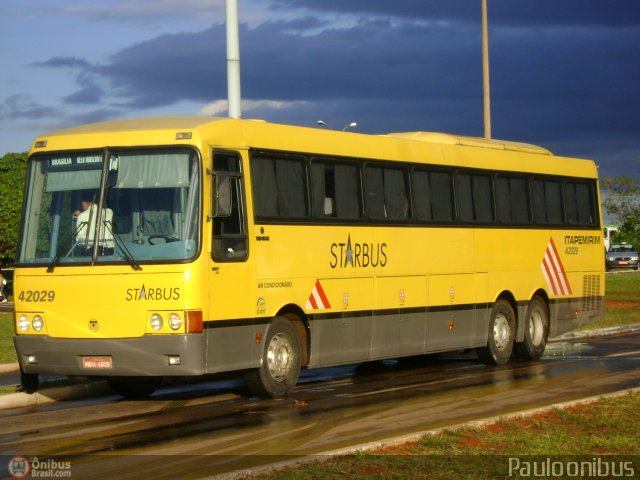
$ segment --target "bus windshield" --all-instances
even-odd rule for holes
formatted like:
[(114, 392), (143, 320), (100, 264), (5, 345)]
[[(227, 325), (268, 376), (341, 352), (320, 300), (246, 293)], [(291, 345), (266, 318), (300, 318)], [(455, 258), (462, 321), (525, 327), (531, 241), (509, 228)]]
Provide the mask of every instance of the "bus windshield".
[(74, 264), (128, 263), (137, 268), (139, 263), (150, 262), (184, 261), (194, 257), (199, 249), (199, 171), (197, 154), (189, 149), (69, 152), (33, 156), (29, 162), (22, 231), (17, 260), (18, 264), (50, 267)]

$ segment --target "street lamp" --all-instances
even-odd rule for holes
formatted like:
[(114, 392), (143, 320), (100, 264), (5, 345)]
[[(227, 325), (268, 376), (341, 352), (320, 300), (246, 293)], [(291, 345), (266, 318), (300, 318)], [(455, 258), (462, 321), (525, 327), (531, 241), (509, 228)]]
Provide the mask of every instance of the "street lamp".
[(491, 139), (491, 125), (490, 102), (489, 68), (489, 57), (487, 7), (487, 0), (482, 0), (482, 53), (483, 75), (483, 93), (484, 115), (484, 138)]
[[(343, 132), (350, 128), (356, 127), (358, 125), (357, 122), (352, 122), (348, 124), (342, 129)], [(325, 121), (321, 120), (317, 120), (316, 123), (318, 125), (323, 127), (327, 127), (329, 126)]]

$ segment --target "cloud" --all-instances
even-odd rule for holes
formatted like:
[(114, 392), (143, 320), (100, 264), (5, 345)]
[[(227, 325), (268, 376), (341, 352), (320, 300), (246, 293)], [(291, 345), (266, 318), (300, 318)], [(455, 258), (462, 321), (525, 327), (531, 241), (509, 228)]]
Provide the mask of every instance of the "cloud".
[[(292, 102), (268, 100), (242, 100), (242, 111), (246, 114), (254, 114), (266, 111), (270, 113), (281, 110), (287, 111), (296, 108), (304, 108), (310, 104), (307, 102)], [(199, 115), (220, 116), (226, 116), (228, 111), (228, 100), (217, 100), (204, 106), (198, 113)]]
[(34, 101), (30, 95), (20, 93), (9, 96), (0, 106), (0, 119), (12, 120), (23, 119), (39, 119), (43, 117), (48, 117), (56, 115), (57, 108), (43, 105)]
[[(314, 35), (303, 33), (304, 28), (313, 28), (321, 24), (311, 18), (294, 21), (265, 22), (255, 29), (241, 28), (243, 98), (257, 100), (269, 99), (292, 101), (334, 98), (420, 98), (427, 96), (459, 95), (464, 90), (473, 89), (476, 83), (471, 75), (453, 75), (445, 73), (459, 67), (467, 68), (477, 77), (480, 73), (480, 59), (475, 50), (477, 33), (472, 30), (455, 34), (457, 43), (450, 42), (450, 33), (443, 27), (427, 29), (411, 24), (393, 25), (386, 20), (364, 21), (351, 28), (326, 29)], [(94, 74), (109, 81), (117, 95), (128, 100), (130, 106), (140, 108), (164, 105), (180, 100), (209, 101), (226, 97), (226, 54), (224, 25), (215, 25), (202, 32), (164, 35), (119, 51), (105, 64), (92, 68)]]
[[(93, 109), (83, 112), (76, 112), (68, 114), (66, 118), (63, 121), (63, 126), (67, 126), (97, 122), (114, 119), (121, 118), (123, 114), (122, 110), (111, 108), (96, 108), (98, 109)], [(56, 128), (61, 128), (61, 125), (57, 124)]]
[(76, 71), (76, 84), (80, 86), (80, 90), (73, 93), (62, 98), (63, 101), (72, 104), (93, 104), (100, 103), (105, 91), (99, 84), (99, 82), (94, 72), (95, 66), (85, 59), (71, 56), (56, 56), (45, 61), (35, 62), (30, 65), (41, 68), (64, 69), (71, 69)]
[[(637, 3), (626, 0), (542, 0), (528, 1), (506, 0), (489, 0), (487, 8), (491, 25), (511, 26), (556, 25), (640, 25)], [(272, 9), (276, 11), (295, 9), (303, 9), (326, 14), (339, 14), (357, 16), (377, 16), (401, 18), (433, 23), (480, 23), (481, 1), (457, 0), (403, 0), (401, 4), (384, 0), (271, 0)]]
[[(471, 135), (482, 135), (482, 100), (479, 3), (470, 9), (468, 1), (405, 1), (401, 10), (393, 2), (373, 0), (351, 1), (271, 0), (271, 8), (288, 9), (290, 17), (242, 26), (240, 39), (243, 107), (248, 114), (279, 122), (311, 125), (321, 118), (336, 128), (357, 120), (359, 132), (435, 130)], [(542, 144), (566, 155), (592, 151), (607, 157), (607, 139), (615, 139), (616, 148), (629, 152), (640, 120), (640, 99), (635, 93), (640, 64), (631, 60), (640, 54), (640, 7), (631, 12), (628, 2), (616, 1), (604, 11), (600, 1), (580, 0), (596, 9), (576, 8), (576, 0), (526, 2), (490, 0), (490, 40), (493, 133), (496, 137)], [(166, 34), (121, 49), (99, 65), (80, 58), (57, 56), (35, 65), (48, 68), (74, 69), (78, 90), (65, 97), (64, 101), (84, 106), (99, 103), (109, 114), (162, 108), (188, 101), (201, 105), (201, 114), (222, 115), (226, 113), (226, 49), (224, 24), (216, 23), (201, 31)], [(342, 14), (349, 17), (347, 21), (335, 20)]]
[(104, 90), (100, 87), (96, 85), (89, 85), (74, 93), (63, 98), (63, 101), (73, 104), (96, 104), (100, 103), (102, 98), (104, 94)]
[(86, 69), (92, 66), (86, 59), (70, 56), (55, 56), (45, 61), (33, 62), (32, 65), (38, 67), (63, 68), (67, 68)]
[(51, 14), (83, 17), (93, 21), (112, 21), (132, 23), (165, 21), (174, 19), (196, 18), (207, 21), (219, 21), (225, 15), (225, 0), (137, 0), (133, 2), (129, 1), (111, 1), (101, 2), (96, 1), (65, 5), (48, 5), (42, 8), (46, 13)]

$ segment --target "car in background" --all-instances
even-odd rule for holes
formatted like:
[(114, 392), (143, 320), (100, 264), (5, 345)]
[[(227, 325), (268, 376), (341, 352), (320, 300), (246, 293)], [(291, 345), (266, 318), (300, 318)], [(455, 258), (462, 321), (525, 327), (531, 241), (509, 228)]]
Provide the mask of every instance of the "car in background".
[(611, 244), (607, 253), (606, 254), (606, 269), (608, 270), (614, 268), (629, 268), (640, 269), (639, 256), (638, 252), (634, 246), (630, 244), (622, 243), (624, 244)]

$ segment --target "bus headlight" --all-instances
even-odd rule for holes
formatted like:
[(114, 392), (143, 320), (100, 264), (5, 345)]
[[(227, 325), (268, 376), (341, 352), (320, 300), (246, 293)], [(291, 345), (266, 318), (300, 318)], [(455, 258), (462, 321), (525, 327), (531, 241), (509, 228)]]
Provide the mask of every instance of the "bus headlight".
[(29, 329), (30, 325), (30, 321), (26, 315), (21, 315), (18, 320), (18, 328), (22, 333), (26, 333)]
[(31, 323), (32, 327), (36, 332), (40, 332), (43, 330), (44, 326), (44, 321), (42, 317), (39, 315), (35, 315)]
[(172, 330), (177, 330), (181, 328), (182, 324), (182, 319), (179, 314), (175, 313), (170, 313), (168, 321), (169, 325)]
[(163, 320), (160, 314), (154, 313), (151, 317), (150, 321), (150, 325), (153, 330), (158, 331), (162, 329), (163, 324)]

